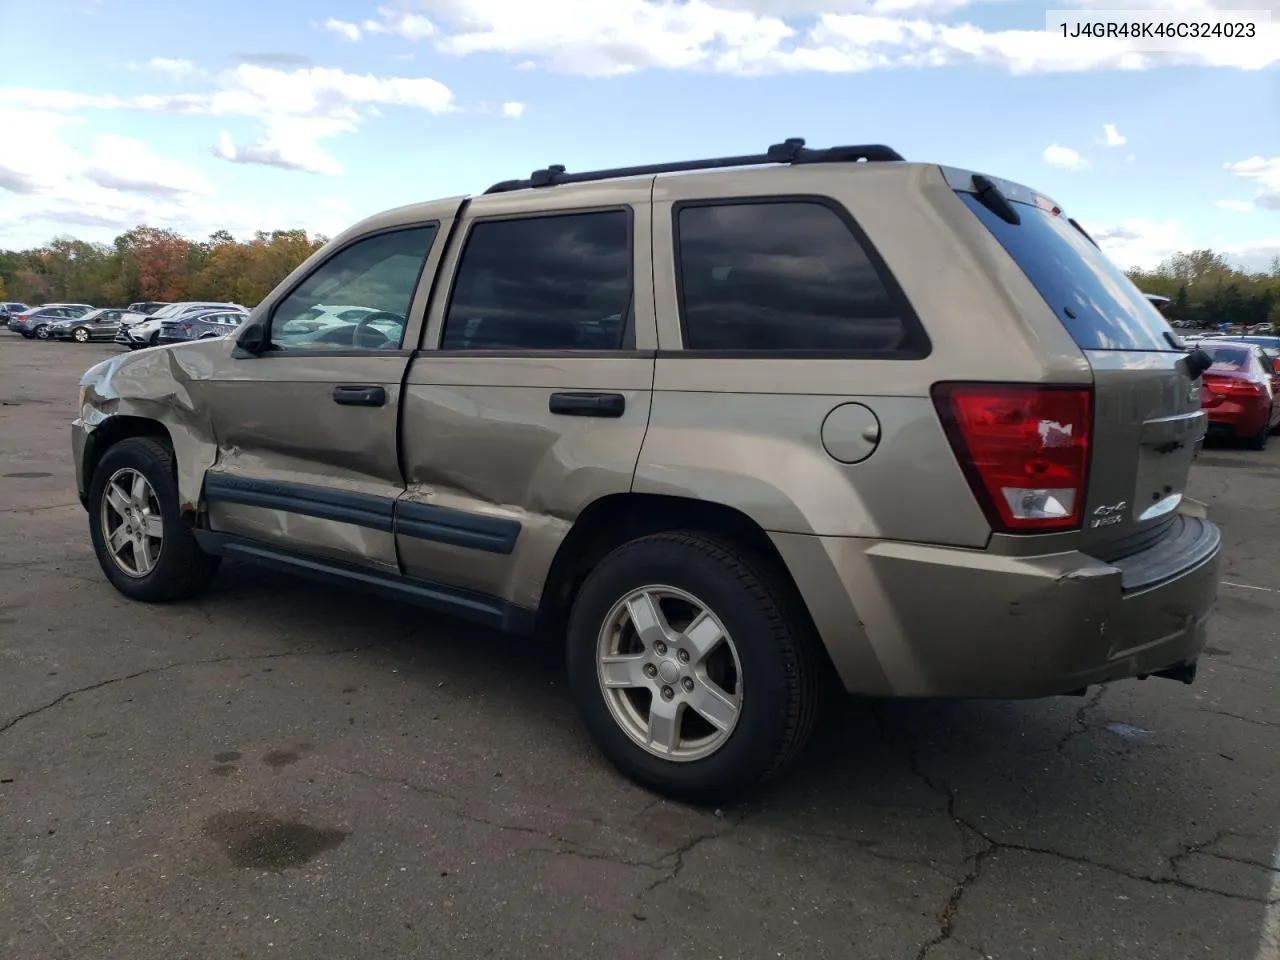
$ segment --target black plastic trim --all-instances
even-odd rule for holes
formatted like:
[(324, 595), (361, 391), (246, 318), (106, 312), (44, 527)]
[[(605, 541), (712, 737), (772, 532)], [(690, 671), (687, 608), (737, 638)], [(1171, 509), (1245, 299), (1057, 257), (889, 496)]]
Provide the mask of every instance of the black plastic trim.
[(356, 525), (365, 528), (499, 554), (510, 554), (522, 529), (521, 522), (511, 519), (485, 516), (454, 509), (281, 481), (269, 481), (207, 473), (204, 488), (206, 500), (276, 510)]
[(286, 550), (256, 541), (205, 530), (196, 530), (194, 534), (202, 550), (210, 554), (252, 562), (319, 580), (360, 588), (391, 598), (460, 617), (503, 631), (526, 635), (535, 632), (536, 612), (489, 595), (414, 578), (390, 574), (342, 562)]
[(206, 473), (204, 488), (207, 500), (277, 510), (341, 522), (390, 533), (393, 529), (394, 501), (386, 498), (278, 481), (268, 481)]
[[(749, 197), (712, 197), (681, 201), (672, 205), (672, 251), (682, 345), (685, 356), (697, 358), (842, 359), (916, 360), (927, 358), (932, 350), (932, 343), (925, 328), (903, 289), (867, 234), (843, 205), (831, 197), (817, 194), (769, 194)], [(778, 350), (702, 351), (689, 348), (683, 281), (679, 215), (683, 210), (697, 207), (781, 203), (809, 203), (821, 205), (837, 216), (863, 251), (897, 311), (912, 346), (895, 350)]]
[(1181, 514), (1168, 527), (1164, 536), (1145, 550), (1113, 562), (1113, 566), (1120, 570), (1122, 589), (1125, 593), (1133, 593), (1153, 588), (1182, 576), (1211, 559), (1221, 548), (1221, 533), (1217, 526), (1207, 520)]
[(394, 530), (396, 534), (499, 554), (511, 554), (523, 525), (517, 520), (485, 516), (438, 506), (398, 500), (395, 506)]
[(888, 146), (877, 144), (839, 146), (817, 149), (806, 147), (804, 138), (789, 138), (782, 143), (773, 144), (762, 154), (731, 156), (651, 164), (581, 172), (568, 172), (563, 165), (553, 165), (532, 172), (530, 178), (502, 181), (487, 188), (486, 194), (502, 193), (525, 189), (630, 177), (761, 165), (850, 162), (903, 162), (903, 156)]

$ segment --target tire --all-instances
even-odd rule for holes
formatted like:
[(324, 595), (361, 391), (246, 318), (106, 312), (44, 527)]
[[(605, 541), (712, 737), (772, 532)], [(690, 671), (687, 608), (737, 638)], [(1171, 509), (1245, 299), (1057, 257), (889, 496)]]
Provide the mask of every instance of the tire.
[[(650, 790), (682, 802), (731, 803), (786, 766), (801, 750), (815, 725), (822, 688), (816, 637), (792, 590), (764, 572), (768, 567), (747, 553), (701, 534), (664, 533), (638, 539), (616, 549), (600, 562), (582, 585), (570, 613), (566, 654), (571, 694), (591, 736), (604, 755), (620, 772)], [(607, 691), (600, 676), (599, 654), (613, 651), (611, 637), (633, 638), (635, 633), (607, 631), (628, 596), (652, 585), (672, 589), (698, 601), (724, 627), (730, 641), (715, 648), (723, 670), (726, 651), (738, 673), (731, 694), (739, 703), (732, 725), (719, 733), (691, 705), (716, 664), (709, 660), (700, 673), (691, 665), (680, 666), (671, 656), (655, 661), (653, 644), (644, 644), (643, 668), (628, 660), (629, 675), (655, 687)], [(685, 705), (679, 725), (681, 732), (702, 727), (720, 740), (712, 752), (699, 754), (695, 745), (680, 759), (659, 755), (638, 742), (650, 719), (643, 713), (661, 698)], [(676, 596), (660, 604), (671, 626), (683, 626), (667, 610), (679, 613), (685, 601)], [(724, 674), (718, 674), (714, 690), (731, 691)], [(657, 670), (656, 679), (643, 679), (634, 670)], [(676, 637), (677, 654), (684, 656), (686, 636)], [(626, 703), (637, 704), (634, 716)]]
[(39, 325), (31, 332), (35, 338), (42, 340), (48, 340), (50, 337), (47, 325)]
[[(219, 559), (203, 552), (180, 513), (174, 456), (168, 444), (152, 438), (134, 437), (111, 446), (103, 455), (91, 480), (88, 500), (90, 531), (94, 550), (104, 574), (116, 589), (129, 598), (145, 602), (163, 602), (193, 597), (207, 587), (218, 569)], [(163, 536), (150, 569), (141, 575), (128, 573), (108, 548), (104, 502), (112, 478), (122, 476), (121, 471), (142, 476), (150, 487), (163, 527)]]
[(91, 338), (91, 333), (87, 327), (77, 327), (72, 330), (71, 336), (74, 341), (81, 344), (89, 342)]
[(1271, 433), (1271, 427), (1269, 422), (1264, 422), (1263, 426), (1258, 433), (1246, 439), (1245, 444), (1250, 450), (1261, 451), (1265, 449), (1268, 443)]

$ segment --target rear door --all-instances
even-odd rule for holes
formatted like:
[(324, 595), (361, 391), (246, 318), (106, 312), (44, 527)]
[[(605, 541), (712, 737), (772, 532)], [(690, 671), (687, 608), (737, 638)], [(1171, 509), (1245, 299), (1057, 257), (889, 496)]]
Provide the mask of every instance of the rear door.
[(1208, 421), (1200, 406), (1201, 382), (1189, 375), (1187, 357), (1171, 328), (1149, 300), (1055, 203), (1028, 190), (1001, 183), (1021, 222), (1010, 223), (980, 201), (965, 178), (969, 189), (957, 189), (961, 200), (988, 229), (1027, 276), (1086, 357), (1094, 373), (1095, 394), (1089, 487), (1080, 545), (1101, 558), (1125, 552), (1172, 518), (1184, 495), (1190, 468)]
[(440, 276), (453, 278), (433, 299), (427, 333), (406, 377), (401, 433), (407, 490), (396, 511), (396, 541), (403, 569), (410, 576), (494, 597), (521, 608), (536, 607), (547, 570), (562, 540), (581, 512), (595, 500), (630, 490), (650, 411), (655, 349), (649, 209), (650, 180), (576, 186), (570, 191), (526, 191), (475, 198), (458, 224)]

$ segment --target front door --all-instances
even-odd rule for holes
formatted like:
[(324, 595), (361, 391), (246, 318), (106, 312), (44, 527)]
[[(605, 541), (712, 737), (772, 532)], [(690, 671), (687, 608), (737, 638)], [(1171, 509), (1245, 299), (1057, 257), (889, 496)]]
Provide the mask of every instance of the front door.
[(593, 501), (629, 491), (649, 418), (656, 342), (653, 306), (649, 205), (651, 179), (574, 191), (572, 206), (550, 207), (552, 191), (537, 193), (533, 207), (527, 194), (498, 194), (472, 199), (441, 273), (453, 282), (434, 299), (424, 347), (414, 358), (406, 380), (402, 437), (407, 490), (395, 513), (400, 562), (408, 575), (494, 597), (521, 608), (536, 608), (547, 570), (568, 529)]
[[(440, 241), (459, 205), (455, 200), (422, 208), (422, 219), (356, 235), (317, 262), (305, 264), (260, 311), (267, 323), (268, 347), (255, 356), (242, 354), (231, 339), (210, 341), (208, 348), (218, 367), (200, 386), (210, 392), (208, 405), (218, 445), (218, 461), (206, 474), (204, 491), (210, 529), (298, 553), (314, 555), (393, 573), (399, 572), (391, 526), (395, 501), (405, 488), (397, 454), (397, 423), (402, 381), (411, 352), (406, 346), (418, 337)], [(360, 305), (367, 308), (355, 318), (326, 310), (326, 304)]]

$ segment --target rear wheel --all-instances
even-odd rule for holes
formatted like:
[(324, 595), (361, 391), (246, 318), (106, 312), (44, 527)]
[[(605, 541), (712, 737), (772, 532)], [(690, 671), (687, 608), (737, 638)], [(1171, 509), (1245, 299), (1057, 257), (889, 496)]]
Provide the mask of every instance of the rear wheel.
[(33, 330), (33, 334), (37, 339), (48, 340), (50, 337), (48, 325), (40, 325)]
[(180, 514), (174, 457), (167, 444), (152, 438), (132, 437), (107, 449), (95, 471), (88, 496), (91, 539), (100, 565), (107, 578), (123, 595), (145, 602), (159, 602), (187, 598), (204, 590), (218, 569), (219, 559), (201, 551), (189, 527)]
[(1260, 451), (1266, 449), (1271, 432), (1271, 426), (1269, 421), (1265, 421), (1259, 432), (1251, 437), (1245, 440), (1245, 444), (1250, 449)]
[(78, 343), (86, 343), (91, 339), (91, 335), (89, 329), (83, 326), (74, 328), (72, 332), (72, 338)]
[(573, 604), (567, 640), (568, 672), (575, 702), (593, 739), (608, 759), (622, 772), (648, 789), (686, 802), (729, 802), (782, 768), (798, 753), (814, 726), (820, 691), (818, 660), (807, 619), (791, 608), (787, 595), (747, 553), (699, 534), (666, 533), (638, 539), (611, 552), (589, 575)]

